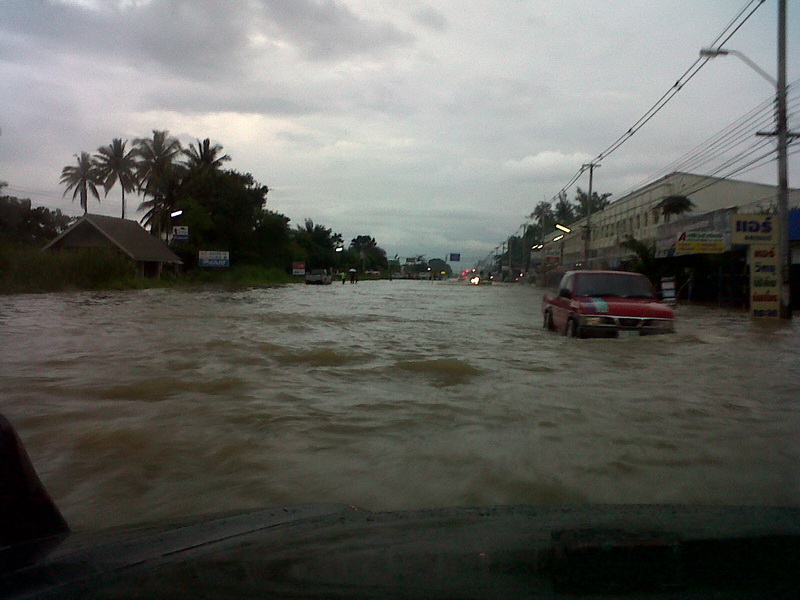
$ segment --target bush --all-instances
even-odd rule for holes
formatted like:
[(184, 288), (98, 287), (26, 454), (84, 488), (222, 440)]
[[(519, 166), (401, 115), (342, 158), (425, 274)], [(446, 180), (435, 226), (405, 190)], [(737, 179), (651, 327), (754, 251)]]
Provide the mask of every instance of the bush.
[(0, 245), (0, 293), (49, 292), (76, 289), (100, 289), (136, 287), (134, 263), (126, 257), (110, 249), (99, 248), (91, 249), (78, 249), (66, 251), (43, 251), (39, 248), (7, 245)]

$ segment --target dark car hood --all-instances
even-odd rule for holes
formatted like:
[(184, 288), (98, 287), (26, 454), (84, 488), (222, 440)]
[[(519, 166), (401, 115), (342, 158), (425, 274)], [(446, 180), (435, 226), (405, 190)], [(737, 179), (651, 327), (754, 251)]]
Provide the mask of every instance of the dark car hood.
[(607, 594), (634, 593), (636, 598), (754, 598), (795, 597), (800, 581), (800, 509), (771, 507), (714, 507), (618, 505), (572, 507), (510, 506), (375, 513), (348, 506), (312, 505), (201, 519), (192, 522), (91, 534), (73, 534), (49, 558), (33, 566), (0, 575), (0, 598), (58, 599), (85, 598), (339, 598), (343, 599), (524, 598), (570, 598), (576, 593)]

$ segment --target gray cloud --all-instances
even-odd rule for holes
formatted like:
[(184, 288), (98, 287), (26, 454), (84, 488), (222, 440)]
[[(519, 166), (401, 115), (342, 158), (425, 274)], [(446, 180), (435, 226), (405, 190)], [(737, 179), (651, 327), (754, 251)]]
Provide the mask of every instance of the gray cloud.
[(414, 40), (414, 35), (402, 31), (391, 23), (369, 21), (359, 17), (343, 3), (330, 0), (260, 0), (267, 18), (265, 25), (266, 34), (278, 31), (291, 43), (297, 45), (308, 59), (328, 61), (360, 55), (371, 54), (394, 46), (411, 44)]

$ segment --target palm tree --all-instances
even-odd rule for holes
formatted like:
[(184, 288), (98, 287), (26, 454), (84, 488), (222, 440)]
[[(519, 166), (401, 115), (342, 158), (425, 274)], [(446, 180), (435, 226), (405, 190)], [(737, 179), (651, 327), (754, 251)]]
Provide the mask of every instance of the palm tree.
[(687, 212), (689, 212), (696, 206), (688, 197), (681, 195), (671, 195), (664, 198), (656, 207), (656, 208), (661, 210), (664, 216), (672, 214), (677, 215)]
[(144, 187), (143, 194), (151, 198), (140, 203), (139, 210), (146, 210), (142, 220), (143, 225), (150, 228), (151, 232), (157, 235), (169, 230), (171, 219), (171, 213), (176, 210), (180, 196), (181, 185), (183, 181), (183, 169), (181, 165), (175, 164), (160, 170), (158, 176), (149, 180), (150, 187)]
[(62, 170), (60, 183), (66, 186), (63, 196), (73, 189), (73, 202), (76, 197), (80, 196), (80, 203), (85, 215), (88, 211), (88, 196), (90, 192), (100, 202), (97, 186), (100, 182), (96, 166), (89, 154), (85, 152), (74, 155), (77, 159), (77, 165), (65, 166)]
[(138, 138), (134, 140), (137, 163), (138, 190), (145, 196), (149, 196), (150, 200), (142, 202), (139, 209), (146, 210), (145, 224), (149, 225), (152, 233), (159, 234), (169, 225), (169, 215), (176, 206), (178, 196), (177, 191), (184, 166), (176, 160), (182, 153), (181, 143), (166, 131), (153, 130), (153, 138)]
[(553, 215), (556, 222), (565, 225), (569, 225), (575, 221), (574, 207), (572, 203), (568, 200), (566, 192), (561, 192), (558, 196), (558, 200), (555, 205)]
[(221, 156), (223, 148), (220, 144), (211, 145), (209, 137), (202, 141), (197, 138), (196, 145), (192, 145), (187, 149), (183, 150), (183, 154), (187, 157), (187, 165), (190, 170), (213, 171), (221, 168), (223, 162), (231, 160), (230, 156), (226, 154)]
[(135, 149), (126, 151), (126, 142), (116, 137), (108, 146), (100, 147), (94, 157), (99, 177), (105, 190), (105, 197), (115, 184), (119, 183), (122, 193), (122, 217), (124, 220), (126, 213), (125, 193), (134, 191), (137, 185), (136, 172), (137, 167)]

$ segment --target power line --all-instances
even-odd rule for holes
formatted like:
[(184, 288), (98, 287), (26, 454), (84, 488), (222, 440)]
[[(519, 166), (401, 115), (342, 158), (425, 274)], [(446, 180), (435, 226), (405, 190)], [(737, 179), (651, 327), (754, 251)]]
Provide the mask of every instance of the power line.
[[(705, 65), (711, 57), (698, 57), (692, 64), (678, 79), (672, 87), (659, 98), (653, 106), (649, 109), (622, 135), (596, 157), (592, 162), (599, 162), (608, 157), (636, 133), (662, 109)], [(755, 12), (761, 6), (765, 0), (751, 0), (725, 29), (710, 45), (711, 47), (724, 45), (744, 24)], [(726, 33), (741, 16), (754, 2), (759, 2), (742, 21), (723, 39)]]

